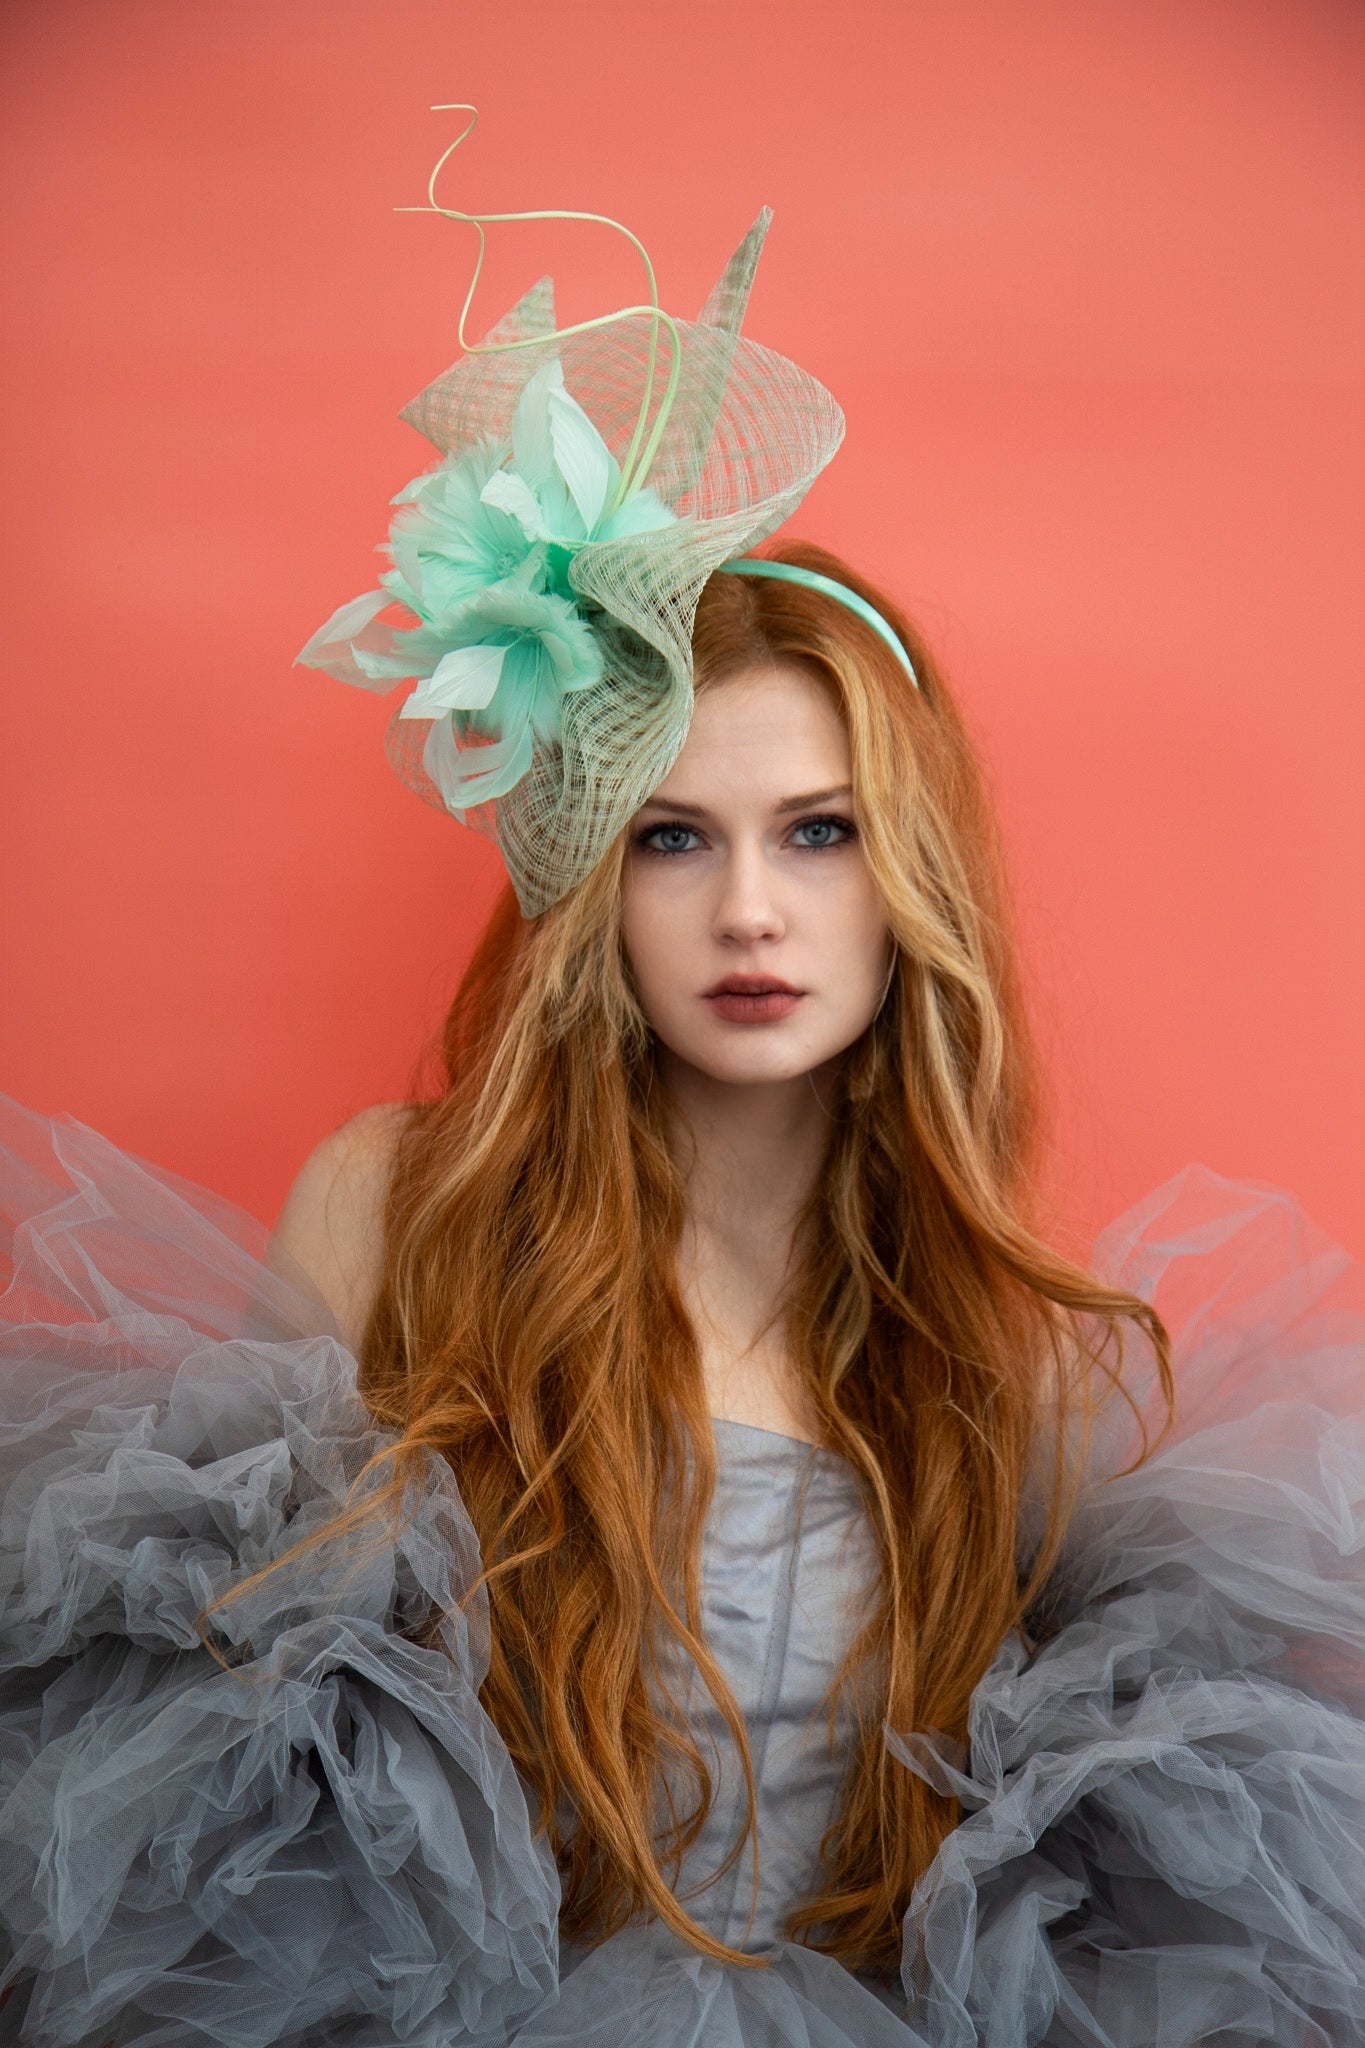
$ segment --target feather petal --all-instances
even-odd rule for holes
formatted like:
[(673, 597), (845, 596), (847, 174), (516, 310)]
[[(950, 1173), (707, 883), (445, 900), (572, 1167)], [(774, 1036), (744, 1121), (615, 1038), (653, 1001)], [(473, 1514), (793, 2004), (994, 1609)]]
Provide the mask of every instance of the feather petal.
[(548, 405), (550, 390), (563, 388), (563, 370), (556, 358), (544, 364), (530, 377), (519, 398), (513, 417), (511, 429), (514, 469), (536, 492), (554, 473), (554, 450), (550, 432)]
[(477, 645), (455, 648), (442, 657), (430, 677), (422, 682), (400, 709), (400, 718), (434, 717), (452, 709), (476, 710), (485, 708), (495, 695), (508, 651), (507, 645)]
[(583, 408), (565, 391), (551, 389), (548, 394), (549, 427), (555, 462), (582, 519), (585, 537), (591, 535), (602, 514), (611, 480), (612, 460), (607, 446)]
[(541, 511), (535, 495), (521, 475), (499, 469), (490, 476), (480, 492), (480, 502), (507, 514), (516, 520), (528, 542), (536, 540), (541, 524)]
[(376, 615), (395, 600), (389, 591), (382, 589), (362, 594), (340, 606), (310, 638), (295, 659), (295, 664), (320, 669), (340, 680), (368, 689), (376, 688), (376, 679), (359, 665), (356, 655), (363, 651), (387, 651), (392, 645), (392, 628), (375, 626)]
[(457, 814), (504, 794), (525, 776), (532, 762), (533, 743), (529, 716), (524, 716), (504, 738), (491, 744), (460, 749), (454, 735), (450, 718), (443, 718), (433, 726), (423, 749), (423, 767), (437, 787), (448, 809)]

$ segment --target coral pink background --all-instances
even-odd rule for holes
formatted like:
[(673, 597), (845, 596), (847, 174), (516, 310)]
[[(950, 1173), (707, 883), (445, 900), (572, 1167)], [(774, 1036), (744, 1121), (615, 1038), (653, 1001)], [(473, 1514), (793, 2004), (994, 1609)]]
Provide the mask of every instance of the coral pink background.
[[(624, 217), (654, 254), (665, 305), (690, 314), (762, 201), (776, 208), (748, 330), (822, 376), (847, 408), (849, 440), (791, 529), (842, 550), (902, 596), (942, 651), (981, 739), (1003, 810), (1055, 1102), (1054, 1190), (1059, 1229), (1077, 1237), (1188, 1160), (1294, 1188), (1326, 1227), (1365, 1249), (1361, 1083), (1362, 161), (1365, 13), (1342, 0), (702, 0), (651, 8), (635, 0), (233, 0), (30, 0), (3, 16), (7, 623), (0, 812), (6, 847), (0, 1087), (272, 1214), (306, 1149), (348, 1112), (402, 1091), (498, 884), (496, 857), (392, 781), (379, 749), (388, 706), (290, 662), (337, 602), (371, 585), (391, 494), (426, 462), (397, 409), (452, 359), (473, 234), (394, 206), (416, 202), (453, 126), (430, 102), (471, 99), (483, 121), (450, 170), (452, 202), (477, 210), (557, 204)], [(606, 310), (638, 292), (626, 246), (599, 229), (505, 229), (491, 251), (481, 327), (548, 267), (568, 319)]]

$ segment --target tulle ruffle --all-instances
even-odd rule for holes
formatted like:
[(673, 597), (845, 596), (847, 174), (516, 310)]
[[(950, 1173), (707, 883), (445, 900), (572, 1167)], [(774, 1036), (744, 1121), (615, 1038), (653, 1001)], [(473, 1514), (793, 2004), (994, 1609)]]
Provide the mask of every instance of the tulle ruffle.
[[(1283, 1195), (1191, 1168), (1109, 1229), (1096, 1249), (1096, 1266), (1158, 1305), (1175, 1334), (1176, 1424), (1151, 1457), (1126, 1477), (1113, 1476), (1139, 1447), (1134, 1416), (1116, 1399), (1094, 1445), (1093, 1470), (1050, 1592), (1052, 1635), (1031, 1655), (1011, 1636), (975, 1695), (966, 1757), (941, 1740), (889, 1735), (894, 1754), (960, 1801), (965, 1815), (920, 1885), (905, 1927), (904, 1976), (917, 2022), (939, 2048), (1040, 2041), (1168, 2048), (1181, 2044), (1354, 2044), (1365, 2040), (1365, 1326), (1357, 1308), (1359, 1272)], [(1126, 1379), (1149, 1430), (1160, 1423), (1155, 1370), (1139, 1358)]]
[[(372, 1449), (348, 1354), (304, 1277), (267, 1264), (265, 1232), (208, 1192), (142, 1165), (75, 1123), (35, 1117), (0, 1098), (0, 1195), (13, 1269), (0, 1312), (0, 1550), (0, 1921), (12, 1990), (0, 2036), (43, 2044), (493, 2044), (617, 2048), (903, 2048), (1352, 2044), (1365, 2038), (1365, 1626), (1361, 1320), (1341, 1293), (1346, 1263), (1281, 1196), (1192, 1170), (1116, 1224), (1096, 1252), (1104, 1269), (1155, 1299), (1177, 1331), (1178, 1427), (1136, 1473), (1112, 1478), (1135, 1448), (1130, 1412), (1113, 1403), (1047, 1604), (1048, 1637), (1030, 1652), (1011, 1636), (978, 1689), (966, 1753), (929, 1734), (887, 1731), (896, 1755), (960, 1798), (965, 1816), (920, 1884), (906, 1921), (903, 1982), (877, 1985), (790, 1943), (758, 1971), (711, 1963), (653, 1926), (560, 1957), (557, 1881), (505, 1749), (477, 1701), (487, 1655), (485, 1611), (457, 1604), (478, 1563), (473, 1534), (445, 1468), (429, 1468), (403, 1531), (384, 1545), (337, 1543), (258, 1583), (219, 1617), (219, 1664), (197, 1635), (203, 1606), (318, 1529), (342, 1503)], [(1151, 1368), (1138, 1359), (1129, 1384), (1154, 1413)], [(440, 1642), (416, 1640), (430, 1614), (446, 1617)]]
[[(0, 1441), (1, 1810), (6, 1851), (0, 1905), (27, 2040), (177, 2042), (494, 2042), (556, 1982), (557, 1884), (508, 1756), (476, 1697), (487, 1662), (486, 1613), (456, 1605), (475, 1570), (477, 1547), (447, 1469), (433, 1462), (402, 1533), (385, 1543), (333, 1542), (301, 1568), (268, 1577), (215, 1619), (224, 1668), (201, 1645), (196, 1616), (211, 1601), (311, 1535), (342, 1506), (373, 1445), (354, 1388), (353, 1365), (305, 1283), (266, 1269), (263, 1234), (210, 1196), (150, 1173), (76, 1125), (47, 1126), (6, 1105), (13, 1272), (0, 1333), (5, 1375)], [(441, 1643), (423, 1648), (403, 1632), (433, 1612), (445, 1616)]]

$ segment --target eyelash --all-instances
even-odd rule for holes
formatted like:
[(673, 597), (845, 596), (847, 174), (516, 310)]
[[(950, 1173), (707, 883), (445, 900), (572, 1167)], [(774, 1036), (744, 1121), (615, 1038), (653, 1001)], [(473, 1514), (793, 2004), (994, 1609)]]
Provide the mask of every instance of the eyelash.
[[(682, 820), (665, 820), (637, 833), (634, 844), (643, 852), (664, 859), (674, 859), (695, 851), (695, 847), (665, 848), (652, 843), (660, 833), (670, 831), (696, 832), (696, 828)], [(821, 846), (798, 845), (797, 850), (818, 853), (827, 852), (856, 839), (856, 828), (851, 820), (838, 814), (820, 813), (800, 819), (792, 827), (793, 833), (816, 825), (834, 825), (844, 836)]]

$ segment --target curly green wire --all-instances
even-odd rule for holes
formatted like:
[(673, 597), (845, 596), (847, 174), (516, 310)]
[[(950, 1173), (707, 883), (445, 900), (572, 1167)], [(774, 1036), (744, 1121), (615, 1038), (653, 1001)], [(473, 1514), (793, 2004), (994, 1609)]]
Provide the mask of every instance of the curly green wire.
[[(609, 511), (613, 513), (642, 487), (655, 457), (677, 393), (681, 366), (681, 344), (676, 323), (659, 305), (654, 269), (643, 243), (622, 223), (598, 214), (562, 209), (544, 209), (477, 215), (437, 204), (436, 184), (442, 168), (478, 122), (477, 109), (466, 103), (443, 103), (430, 110), (467, 112), (469, 121), (436, 162), (428, 182), (428, 206), (395, 206), (396, 211), (429, 211), (475, 227), (479, 239), (478, 255), (458, 323), (458, 340), (465, 353), (501, 352), (533, 346), (644, 315), (651, 321), (645, 386), (635, 428)], [(639, 255), (645, 269), (650, 301), (537, 335), (502, 343), (471, 343), (466, 336), (466, 324), (484, 262), (487, 225), (534, 220), (574, 220), (609, 226), (624, 235)], [(670, 362), (666, 386), (648, 440), (643, 440), (656, 386), (659, 326), (667, 327), (670, 339)]]

